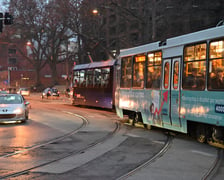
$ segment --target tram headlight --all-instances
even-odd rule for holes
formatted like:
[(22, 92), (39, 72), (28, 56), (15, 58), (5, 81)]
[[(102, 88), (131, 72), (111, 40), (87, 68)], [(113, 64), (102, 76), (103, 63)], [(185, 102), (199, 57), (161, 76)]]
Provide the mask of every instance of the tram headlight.
[(120, 107), (129, 107), (129, 103), (130, 105), (129, 101), (121, 99), (120, 99), (119, 103)]

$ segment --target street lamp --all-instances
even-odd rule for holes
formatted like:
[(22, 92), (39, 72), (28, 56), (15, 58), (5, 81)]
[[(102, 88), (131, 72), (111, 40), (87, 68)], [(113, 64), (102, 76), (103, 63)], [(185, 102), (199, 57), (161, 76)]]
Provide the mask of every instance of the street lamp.
[(29, 40), (26, 44), (27, 46), (31, 46), (32, 44)]
[(96, 15), (100, 12), (96, 9), (93, 9), (92, 12), (92, 13)]
[[(101, 5), (99, 8), (99, 10), (96, 8), (92, 10), (92, 14), (97, 15), (98, 15), (100, 21), (98, 23), (99, 29), (98, 33), (99, 33), (98, 38), (98, 42), (96, 43), (101, 44), (102, 42), (100, 41), (105, 41), (107, 42), (106, 44), (108, 45), (109, 43), (107, 41), (108, 40), (107, 37), (103, 37), (102, 39), (102, 34), (106, 34), (108, 33), (103, 33), (100, 32), (99, 31), (102, 31), (104, 25), (108, 23), (106, 21), (105, 23), (104, 16), (108, 13), (104, 11), (107, 10), (114, 10), (112, 11), (117, 10), (117, 7), (113, 8), (110, 6)], [(118, 14), (116, 20), (117, 22), (114, 28), (115, 28), (115, 33), (114, 38), (113, 36), (115, 42), (115, 46), (113, 50), (110, 50), (111, 48), (110, 49), (102, 45), (101, 45), (104, 50), (109, 58), (116, 58), (116, 56), (118, 56), (120, 52), (120, 40), (119, 29), (120, 19)], [(90, 57), (90, 55), (89, 57), (90, 61), (92, 61)], [(87, 54), (89, 55), (89, 53)]]
[(11, 85), (11, 67), (8, 67), (8, 87), (12, 86)]
[(21, 78), (20, 87), (22, 87), (23, 75), (24, 74), (20, 74)]
[(27, 49), (27, 55), (29, 56), (34, 53), (32, 52), (33, 50), (33, 46), (31, 41), (27, 41), (26, 43)]

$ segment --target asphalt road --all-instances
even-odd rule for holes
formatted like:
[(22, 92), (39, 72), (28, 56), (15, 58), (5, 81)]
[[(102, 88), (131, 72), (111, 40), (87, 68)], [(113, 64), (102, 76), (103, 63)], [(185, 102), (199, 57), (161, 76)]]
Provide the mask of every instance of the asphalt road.
[[(0, 177), (11, 173), (29, 169), (25, 174), (21, 174), (14, 177), (6, 178), (20, 180), (28, 179), (49, 180), (62, 179), (99, 180), (118, 179), (156, 155), (166, 144), (167, 136), (161, 129), (146, 130), (146, 129), (129, 126), (121, 123), (118, 129), (115, 131), (117, 123), (116, 122), (120, 120), (114, 112), (89, 108), (71, 106), (69, 98), (63, 97), (56, 99), (41, 100), (40, 94), (33, 94), (26, 99), (31, 102), (30, 119), (26, 124), (22, 124), (0, 125)], [(183, 134), (178, 134), (173, 138), (166, 152), (124, 179), (139, 180), (149, 179), (156, 180), (178, 180), (182, 179), (191, 180), (205, 179), (205, 176), (215, 161), (217, 156), (217, 149), (206, 144), (201, 144)], [(50, 141), (56, 138), (74, 131), (74, 133), (60, 140), (58, 140), (35, 147), (36, 145)], [(215, 180), (223, 179), (223, 164), (216, 173), (219, 175), (213, 176)], [(20, 153), (7, 157), (7, 154), (19, 152)], [(85, 119), (85, 125), (75, 132), (83, 123)], [(25, 151), (30, 147), (34, 148), (32, 149)], [(53, 162), (60, 157), (60, 160)]]

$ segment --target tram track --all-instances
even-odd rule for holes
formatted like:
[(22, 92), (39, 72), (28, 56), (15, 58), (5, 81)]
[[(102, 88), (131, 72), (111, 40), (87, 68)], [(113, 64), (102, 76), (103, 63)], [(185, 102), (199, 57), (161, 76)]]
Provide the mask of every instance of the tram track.
[[(47, 162), (31, 167), (27, 168), (23, 170), (11, 173), (6, 175), (0, 176), (0, 180), (5, 179), (17, 177), (28, 173), (32, 170), (49, 165), (64, 159), (69, 157), (72, 156), (80, 154), (88, 150), (109, 139), (116, 133), (120, 130), (120, 123), (116, 121), (115, 124), (115, 128), (104, 136), (100, 138), (89, 144), (89, 145), (78, 150), (74, 149), (69, 152), (63, 156)], [(82, 128), (88, 124), (88, 120), (86, 119), (82, 116), (76, 114), (76, 116), (77, 116), (83, 119), (83, 124), (80, 128), (73, 131), (72, 132), (61, 137), (56, 140), (49, 141), (48, 143), (44, 143), (41, 145), (36, 145), (36, 146), (29, 149), (29, 150), (33, 150), (34, 148), (38, 148), (52, 143), (58, 141), (65, 139), (65, 138), (70, 136), (74, 134), (80, 130)], [(5, 158), (15, 155), (17, 154), (10, 154), (12, 155), (5, 156)], [(71, 114), (73, 114), (72, 112)], [(22, 153), (21, 151), (20, 153)]]
[(209, 169), (204, 175), (201, 179), (202, 180), (210, 180), (214, 178), (214, 177), (217, 173), (223, 162), (224, 158), (224, 149), (217, 149), (217, 155), (215, 160)]
[(0, 158), (5, 158), (20, 154), (24, 153), (24, 152), (36, 149), (41, 147), (47, 145), (57, 142), (69, 137), (78, 132), (82, 129), (86, 127), (86, 125), (90, 122), (87, 119), (82, 116), (80, 116), (80, 115), (65, 111), (61, 111), (61, 112), (75, 116), (80, 118), (81, 120), (82, 118), (82, 124), (77, 128), (72, 131), (61, 136), (59, 136), (55, 138), (49, 140), (45, 142), (40, 143), (32, 145), (33, 146), (24, 147), (23, 150), (19, 150), (14, 152), (5, 154), (6, 155), (1, 155)]
[(133, 175), (139, 171), (143, 168), (148, 166), (152, 163), (154, 162), (165, 154), (170, 147), (172, 143), (173, 138), (172, 136), (168, 134), (167, 137), (167, 139), (163, 147), (153, 156), (148, 159), (143, 163), (139, 165), (135, 168), (123, 175), (115, 179), (118, 180), (124, 180)]

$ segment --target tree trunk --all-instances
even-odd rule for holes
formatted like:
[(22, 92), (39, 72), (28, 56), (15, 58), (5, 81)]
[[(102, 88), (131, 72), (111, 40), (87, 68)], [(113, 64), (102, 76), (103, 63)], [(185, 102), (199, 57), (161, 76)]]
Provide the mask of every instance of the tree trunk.
[(35, 71), (35, 85), (36, 87), (41, 85), (42, 84), (40, 78), (40, 70), (36, 68)]
[(58, 80), (58, 76), (57, 72), (56, 63), (51, 63), (50, 67), (52, 72), (52, 85), (58, 85), (59, 84)]

